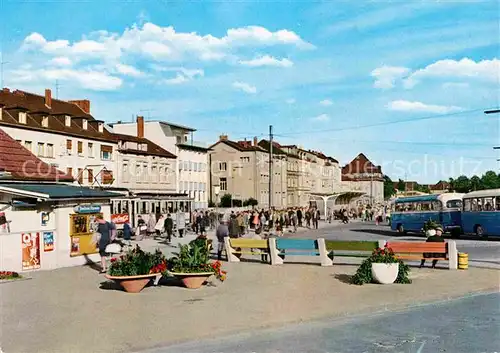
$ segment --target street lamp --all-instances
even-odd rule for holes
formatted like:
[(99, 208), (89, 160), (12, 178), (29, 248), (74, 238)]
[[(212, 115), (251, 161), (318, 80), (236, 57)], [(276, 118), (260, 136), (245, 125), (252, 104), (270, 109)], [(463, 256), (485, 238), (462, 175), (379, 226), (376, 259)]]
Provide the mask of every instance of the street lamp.
[(220, 185), (215, 185), (213, 186), (214, 190), (215, 198), (216, 199), (215, 208), (216, 213), (217, 221), (219, 220), (218, 205), (218, 201), (220, 190)]

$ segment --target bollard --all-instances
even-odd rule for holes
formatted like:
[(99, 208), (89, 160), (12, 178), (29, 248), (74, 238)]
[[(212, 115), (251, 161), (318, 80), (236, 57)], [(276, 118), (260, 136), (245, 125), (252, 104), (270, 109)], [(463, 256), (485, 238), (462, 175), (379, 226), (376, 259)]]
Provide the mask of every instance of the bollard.
[(459, 253), (458, 256), (458, 269), (465, 270), (469, 269), (468, 268), (468, 254), (466, 253)]

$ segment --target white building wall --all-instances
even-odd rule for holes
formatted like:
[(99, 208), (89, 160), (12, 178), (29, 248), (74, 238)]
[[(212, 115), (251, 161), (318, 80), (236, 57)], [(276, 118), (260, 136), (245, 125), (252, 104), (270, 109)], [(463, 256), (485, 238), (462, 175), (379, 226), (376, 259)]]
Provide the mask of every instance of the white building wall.
[(177, 191), (183, 193), (187, 194), (194, 199), (194, 203), (193, 207), (196, 209), (204, 208), (208, 207), (209, 188), (208, 181), (209, 176), (208, 157), (207, 153), (194, 151), (180, 148), (177, 148), (178, 153), (177, 168), (178, 179), (177, 186)]
[[(67, 136), (60, 134), (51, 133), (5, 126), (0, 127), (13, 138), (19, 141), (23, 146), (28, 147), (26, 142), (31, 142), (31, 152), (43, 161), (56, 167), (63, 172), (67, 172), (68, 168), (72, 168), (72, 175), (76, 178), (80, 167), (83, 171), (86, 167), (93, 170), (93, 175), (96, 177), (103, 167), (113, 172), (116, 180), (116, 171), (117, 145), (113, 143), (109, 143), (95, 140)], [(101, 145), (108, 146), (112, 146), (113, 152), (110, 160), (105, 160), (101, 158)], [(88, 180), (88, 174), (84, 171), (83, 180), (83, 185), (92, 185)], [(67, 140), (72, 140), (72, 150), (67, 152)], [(78, 153), (78, 142), (83, 143), (83, 149), (81, 154)], [(43, 144), (43, 150), (39, 154), (38, 145), (39, 143)], [(50, 145), (52, 145), (53, 152), (51, 157), (49, 154)], [(102, 185), (105, 186), (117, 186), (116, 182), (110, 185)], [(99, 175), (97, 180), (101, 181)], [(88, 147), (90, 142), (91, 148)]]

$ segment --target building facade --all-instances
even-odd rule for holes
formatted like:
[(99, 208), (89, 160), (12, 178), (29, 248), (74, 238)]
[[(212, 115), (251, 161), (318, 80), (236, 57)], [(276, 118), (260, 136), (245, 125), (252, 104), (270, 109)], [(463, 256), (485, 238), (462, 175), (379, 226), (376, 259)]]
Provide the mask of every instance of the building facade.
[(362, 153), (361, 153), (349, 163), (342, 168), (342, 182), (344, 190), (354, 191), (358, 191), (364, 194), (359, 201), (363, 204), (372, 204), (384, 202), (384, 180), (381, 166), (376, 166)]
[(177, 157), (172, 168), (175, 175), (175, 183), (174, 192), (186, 194), (193, 199), (193, 208), (197, 209), (208, 207), (208, 153), (209, 149), (193, 141), (193, 135), (196, 130), (192, 128), (184, 126), (161, 121), (144, 121), (144, 117), (138, 117), (137, 121), (133, 123), (119, 122), (111, 124), (114, 132), (126, 135), (134, 135), (143, 136), (166, 151), (170, 152)]

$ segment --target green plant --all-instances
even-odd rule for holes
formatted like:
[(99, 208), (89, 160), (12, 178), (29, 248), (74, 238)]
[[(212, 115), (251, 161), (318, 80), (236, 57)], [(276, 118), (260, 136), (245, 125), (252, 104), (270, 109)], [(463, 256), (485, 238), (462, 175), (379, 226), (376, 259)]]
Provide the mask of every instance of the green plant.
[(371, 283), (373, 279), (371, 271), (372, 263), (399, 263), (399, 269), (397, 278), (395, 283), (406, 284), (412, 283), (409, 277), (410, 267), (400, 260), (395, 257), (394, 253), (391, 249), (387, 247), (375, 249), (370, 257), (364, 260), (358, 269), (356, 273), (351, 279), (351, 284), (362, 285), (366, 283)]
[(440, 224), (431, 219), (429, 219), (429, 220), (425, 222), (423, 228), (422, 227), (423, 232), (427, 232), (429, 230), (434, 230), (441, 226)]
[(0, 271), (0, 280), (14, 280), (22, 278), (22, 277), (19, 273), (11, 271)]
[(226, 277), (226, 272), (222, 270), (222, 266), (219, 261), (213, 262), (209, 262), (209, 252), (206, 240), (202, 238), (198, 238), (185, 245), (179, 245), (179, 252), (174, 254), (176, 256), (168, 260), (168, 270), (175, 273), (199, 273), (212, 272), (219, 280), (224, 281)]
[(251, 206), (253, 207), (258, 205), (258, 201), (257, 200), (253, 198), (250, 198), (248, 199), (243, 202), (243, 206)]
[(153, 253), (149, 252), (145, 252), (137, 245), (134, 249), (130, 250), (125, 254), (117, 258), (112, 258), (108, 273), (112, 276), (130, 276), (145, 275), (153, 273), (162, 273), (166, 271), (167, 267), (167, 261), (162, 252), (158, 249)]

